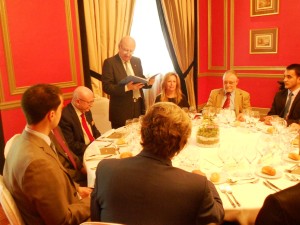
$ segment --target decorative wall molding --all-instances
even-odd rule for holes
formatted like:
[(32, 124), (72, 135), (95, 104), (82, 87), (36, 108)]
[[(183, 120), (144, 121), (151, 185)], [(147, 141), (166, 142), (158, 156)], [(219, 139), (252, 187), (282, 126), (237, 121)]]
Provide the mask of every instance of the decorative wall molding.
[[(0, 0), (0, 9), (2, 33), (3, 33), (4, 49), (6, 61), (7, 70), (8, 74), (8, 79), (10, 94), (15, 95), (22, 94), (29, 86), (25, 86), (17, 87), (16, 82), (16, 78), (14, 70), (14, 62), (12, 54), (11, 43), (8, 24), (7, 8), (6, 7), (5, 0)], [(73, 35), (72, 17), (71, 10), (71, 5), (70, 0), (64, 0), (65, 5), (66, 23), (68, 37), (68, 41), (71, 70), (71, 79), (69, 82), (61, 83), (57, 83), (57, 86), (62, 87), (73, 87), (78, 85), (76, 67), (75, 51)]]
[(212, 25), (213, 27), (212, 20), (212, 0), (208, 0), (208, 69), (211, 70), (226, 70), (227, 66), (228, 50), (228, 0), (223, 0), (224, 8), (223, 27), (224, 31), (223, 32), (223, 40), (224, 38), (223, 45), (223, 66), (216, 66), (212, 65), (212, 58), (213, 54), (212, 49)]

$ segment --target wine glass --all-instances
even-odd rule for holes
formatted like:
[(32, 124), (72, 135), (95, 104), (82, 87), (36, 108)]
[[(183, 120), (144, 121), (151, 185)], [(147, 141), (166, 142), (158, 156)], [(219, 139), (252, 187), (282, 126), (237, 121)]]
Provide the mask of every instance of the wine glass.
[(251, 176), (252, 176), (253, 162), (256, 159), (257, 155), (257, 151), (255, 147), (254, 146), (254, 145), (250, 145), (245, 146), (244, 150), (243, 154), (244, 152), (244, 157), (247, 161), (249, 164), (249, 168)]
[(260, 115), (259, 111), (252, 111), (251, 115), (254, 128), (256, 128), (257, 124), (258, 123), (260, 119)]
[(224, 168), (225, 164), (229, 161), (231, 157), (230, 150), (230, 144), (226, 144), (224, 141), (222, 144), (221, 142), (218, 148), (218, 152), (217, 153), (219, 158), (222, 162), (222, 166), (224, 170)]

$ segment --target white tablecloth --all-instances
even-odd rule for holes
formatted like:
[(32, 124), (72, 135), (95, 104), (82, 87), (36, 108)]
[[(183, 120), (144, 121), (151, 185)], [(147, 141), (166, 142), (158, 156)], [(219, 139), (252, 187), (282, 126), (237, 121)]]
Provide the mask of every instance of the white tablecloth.
[[(284, 173), (284, 169), (291, 167), (294, 163), (284, 160), (276, 161), (276, 159), (267, 157), (261, 158), (259, 155), (253, 163), (253, 167), (254, 176), (259, 178), (258, 183), (244, 183), (231, 185), (233, 193), (242, 206), (233, 208), (224, 193), (219, 190), (219, 184), (215, 185), (221, 197), (225, 211), (225, 219), (229, 221), (238, 221), (243, 225), (254, 224), (255, 219), (259, 210), (263, 204), (264, 200), (266, 196), (276, 192), (264, 186), (263, 182), (265, 178), (257, 175), (255, 172), (256, 170), (260, 171), (259, 166), (272, 163), (276, 166), (277, 174), (282, 175), (276, 179), (268, 179), (273, 183), (282, 189), (296, 184), (296, 182), (289, 180)], [(243, 158), (237, 165), (232, 158), (224, 165), (224, 170), (222, 170), (223, 166), (222, 162), (218, 156), (218, 151), (219, 147), (209, 148), (199, 147), (196, 142), (196, 134), (198, 127), (194, 125), (192, 134), (185, 149), (177, 156), (173, 160), (173, 166), (181, 168), (188, 171), (195, 169), (199, 169), (207, 174), (208, 178), (212, 172), (217, 172), (225, 176), (220, 180), (226, 180), (238, 171), (240, 178), (245, 177), (249, 170), (249, 163)], [(220, 128), (220, 146), (224, 148), (224, 145), (229, 148), (239, 148), (242, 153), (247, 148), (255, 148), (258, 140), (263, 136), (271, 138), (271, 134), (266, 134), (262, 132), (255, 132), (243, 127), (231, 127), (227, 128)], [(94, 141), (86, 150), (84, 160), (88, 174), (88, 186), (93, 188), (95, 179), (95, 168), (103, 156), (100, 156), (96, 159), (87, 161), (86, 159), (95, 154), (99, 154), (99, 149), (105, 145), (109, 144), (108, 142)], [(130, 146), (119, 148), (120, 152), (130, 150)], [(135, 146), (137, 146), (138, 140), (135, 140)], [(118, 154), (112, 157), (120, 158)], [(138, 153), (138, 149), (136, 148), (134, 153)], [(278, 158), (283, 155), (277, 154)], [(262, 164), (257, 165), (258, 161)]]

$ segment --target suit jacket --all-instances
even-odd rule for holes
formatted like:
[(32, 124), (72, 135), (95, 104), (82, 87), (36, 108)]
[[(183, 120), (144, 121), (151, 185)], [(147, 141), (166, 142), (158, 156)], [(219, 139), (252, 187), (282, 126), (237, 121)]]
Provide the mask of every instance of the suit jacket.
[[(55, 137), (53, 133), (50, 133), (49, 137), (55, 146), (56, 151), (59, 159), (61, 163), (68, 172), (74, 181), (80, 184), (80, 186), (82, 186), (86, 187), (87, 185), (87, 175), (82, 173), (81, 170), (81, 169), (83, 166), (81, 161), (78, 156), (76, 156), (70, 149), (70, 152), (72, 155), (75, 161), (77, 168), (76, 170), (75, 167), (74, 167), (67, 154), (63, 149), (63, 148)], [(68, 145), (59, 127), (56, 128), (58, 128), (62, 138), (65, 143), (66, 146), (69, 146)]]
[(87, 219), (90, 215), (89, 198), (79, 200), (77, 193), (77, 187), (68, 173), (58, 159), (57, 155), (43, 139), (24, 130), (21, 135), (15, 139), (7, 156), (4, 168), (3, 176), (5, 184), (15, 200), (17, 205), (26, 224), (47, 224), (51, 225), (66, 224), (79, 224)]
[(299, 212), (300, 204), (300, 182), (294, 186), (288, 188), (274, 194), (269, 195), (265, 200), (263, 206), (259, 212), (255, 224), (258, 225), (300, 225), (300, 216)]
[[(288, 89), (284, 89), (276, 93), (276, 94), (273, 101), (271, 110), (268, 113), (268, 115), (277, 115), (281, 117), (283, 117), (285, 105), (287, 100), (288, 94)], [(299, 123), (300, 121), (300, 93), (299, 91), (296, 97), (295, 95), (295, 98), (292, 105), (291, 105), (289, 113), (287, 119), (287, 123), (289, 124), (294, 123), (292, 122)]]
[[(109, 120), (113, 123), (124, 125), (126, 120), (133, 118), (133, 110), (134, 106), (133, 97), (133, 90), (125, 92), (125, 86), (118, 83), (123, 79), (127, 77), (127, 74), (122, 61), (118, 54), (114, 56), (105, 60), (103, 66), (102, 73), (102, 77), (103, 91), (109, 95), (110, 95), (109, 112)], [(139, 77), (145, 78), (142, 67), (140, 59), (136, 57), (132, 57), (130, 61), (134, 74)], [(142, 99), (142, 109), (140, 113), (141, 115), (145, 113), (144, 93), (140, 88), (140, 92)], [(149, 88), (152, 86), (146, 86), (143, 88)]]
[(91, 196), (91, 221), (103, 221), (128, 224), (133, 225), (161, 225), (206, 224), (214, 222), (218, 223), (223, 220), (224, 212), (221, 200), (213, 184), (203, 176), (187, 172), (183, 170), (173, 167), (170, 160), (165, 160), (144, 151), (132, 158), (102, 160), (97, 166), (95, 187)]
[[(70, 103), (65, 107), (63, 108), (62, 115), (60, 120), (59, 125), (62, 131), (70, 149), (79, 157), (81, 161), (84, 153), (87, 146), (85, 143), (84, 138), (84, 134), (81, 125), (81, 123), (72, 104)], [(92, 131), (92, 133), (95, 139), (99, 137), (100, 133), (96, 127), (92, 117), (92, 115), (91, 111), (89, 111), (85, 113), (87, 122), (88, 122), (91, 127)]]
[[(251, 107), (250, 102), (250, 94), (247, 92), (238, 88), (236, 88), (235, 91), (235, 100), (234, 105), (236, 115), (239, 115), (237, 114), (242, 113), (243, 109), (246, 109)], [(223, 107), (222, 102), (223, 98), (226, 96), (223, 88), (219, 89), (215, 89), (211, 91), (209, 98), (205, 107), (209, 107), (210, 106), (214, 107), (221, 108)]]

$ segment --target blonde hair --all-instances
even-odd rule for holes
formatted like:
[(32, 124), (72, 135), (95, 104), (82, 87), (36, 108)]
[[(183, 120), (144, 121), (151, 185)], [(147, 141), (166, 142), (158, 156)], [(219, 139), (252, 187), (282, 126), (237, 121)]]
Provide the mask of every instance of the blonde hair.
[(182, 94), (183, 96), (181, 89), (181, 85), (179, 76), (174, 72), (167, 72), (163, 78), (161, 85), (161, 101), (164, 102), (168, 102), (168, 97), (166, 95), (166, 89), (167, 83), (169, 79), (171, 76), (175, 76), (176, 80), (176, 92), (175, 103), (178, 104), (182, 99)]
[(158, 102), (151, 106), (148, 110), (146, 114), (143, 118), (141, 124), (141, 145), (143, 146), (143, 150), (154, 154), (166, 159), (171, 159), (176, 155), (184, 148), (191, 133), (191, 121), (187, 114), (178, 106), (173, 103), (169, 102)]

